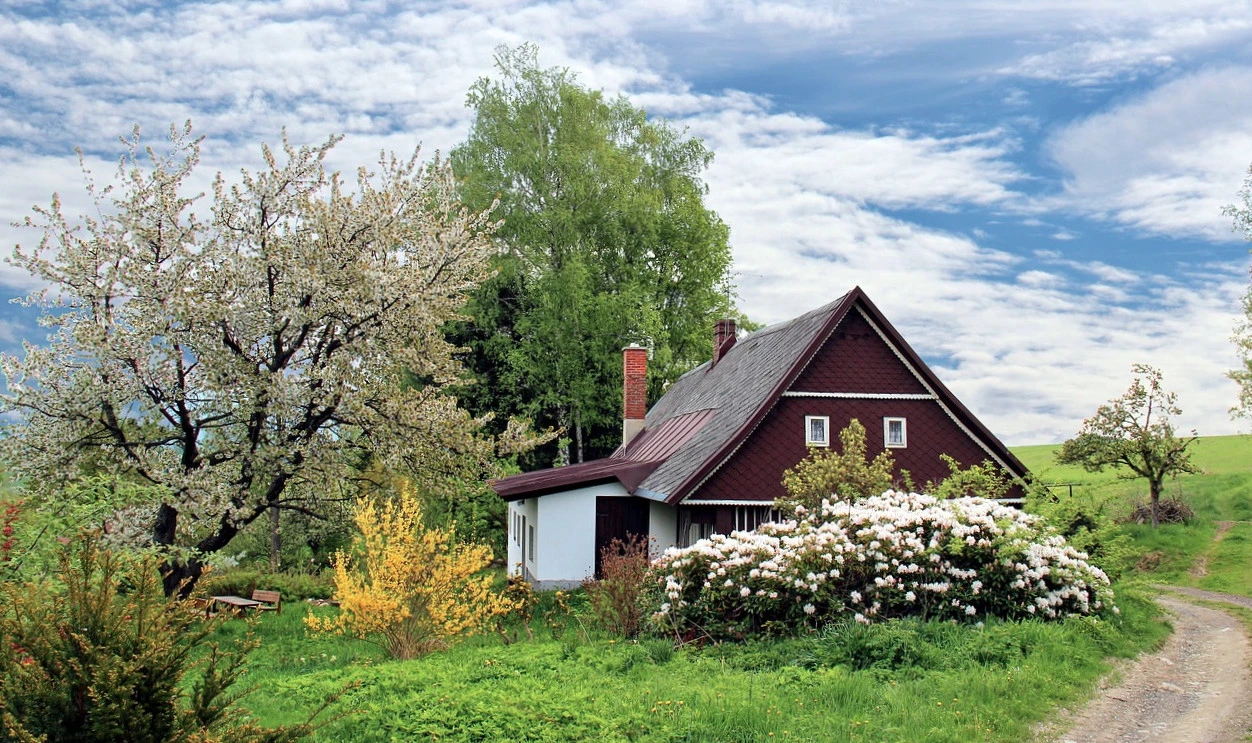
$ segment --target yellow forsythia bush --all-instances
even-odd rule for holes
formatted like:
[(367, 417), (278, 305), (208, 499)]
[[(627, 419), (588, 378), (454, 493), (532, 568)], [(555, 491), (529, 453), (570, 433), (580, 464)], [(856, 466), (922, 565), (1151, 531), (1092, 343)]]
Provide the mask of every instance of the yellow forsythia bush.
[(480, 631), (514, 608), (514, 603), (491, 589), (492, 575), (478, 575), (490, 562), (493, 553), (487, 545), (456, 543), (451, 529), (433, 529), (424, 527), (420, 502), (411, 485), (405, 484), (396, 497), (379, 505), (372, 499), (363, 499), (357, 503), (354, 519), (361, 534), (355, 540), (353, 556), (339, 551), (332, 562), (340, 611), (332, 617), (307, 616), (306, 623), (315, 630), (381, 641), (393, 657), (405, 659), (446, 647), (450, 638)]

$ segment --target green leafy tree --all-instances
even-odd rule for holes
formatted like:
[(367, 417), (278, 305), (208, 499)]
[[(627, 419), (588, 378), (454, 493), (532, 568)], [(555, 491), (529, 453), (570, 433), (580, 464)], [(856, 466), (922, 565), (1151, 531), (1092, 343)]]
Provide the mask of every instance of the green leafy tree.
[(1101, 406), (1093, 416), (1085, 420), (1077, 436), (1064, 442), (1056, 458), (1057, 463), (1079, 465), (1090, 472), (1098, 472), (1107, 467), (1123, 470), (1120, 476), (1126, 479), (1145, 478), (1148, 482), (1154, 528), (1159, 525), (1159, 499), (1165, 478), (1179, 474), (1198, 472), (1187, 449), (1196, 437), (1184, 438), (1177, 437), (1169, 416), (1181, 414), (1174, 393), (1163, 389), (1161, 372), (1150, 366), (1137, 364), (1132, 367), (1133, 381), (1125, 393)]
[(649, 394), (655, 400), (668, 382), (711, 356), (711, 322), (731, 311), (730, 254), (726, 224), (702, 202), (707, 189), (699, 177), (713, 156), (703, 143), (646, 114), (623, 97), (611, 98), (583, 87), (569, 70), (539, 68), (535, 46), (497, 51), (498, 79), (480, 78), (466, 96), (475, 116), (469, 136), (450, 156), (464, 202), (474, 209), (489, 209), (501, 223), (496, 233), (505, 248), (493, 263), (499, 272), (476, 290), (465, 311), (473, 321), (451, 325), (449, 338), (468, 350), (464, 360), (478, 381), (461, 396), (471, 410), (523, 414), (543, 425), (564, 427), (570, 445), (560, 458), (578, 461), (610, 452), (620, 440), (620, 348), (634, 341), (650, 347)]
[(799, 506), (813, 513), (820, 510), (822, 500), (856, 501), (863, 498), (882, 494), (893, 487), (894, 457), (886, 449), (870, 460), (867, 454), (866, 429), (855, 417), (839, 434), (840, 449), (811, 447), (809, 455), (794, 467), (784, 473), (783, 484), (788, 494), (787, 498), (779, 502), (780, 507), (795, 511)]
[(997, 499), (1005, 497), (1012, 485), (1011, 479), (1003, 469), (989, 460), (962, 469), (959, 461), (947, 454), (941, 454), (940, 458), (949, 469), (949, 475), (936, 482), (927, 482), (921, 492), (945, 499), (967, 497), (975, 497)]

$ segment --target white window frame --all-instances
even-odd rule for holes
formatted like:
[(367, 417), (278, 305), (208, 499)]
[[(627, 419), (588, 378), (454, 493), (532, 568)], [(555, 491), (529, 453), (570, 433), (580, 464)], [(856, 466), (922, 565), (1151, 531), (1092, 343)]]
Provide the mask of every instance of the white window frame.
[[(883, 422), (884, 444), (885, 448), (907, 448), (907, 423), (905, 418), (901, 417), (884, 417)], [(900, 424), (901, 437), (899, 442), (892, 442), (890, 433), (891, 424), (897, 422)]]
[[(820, 447), (827, 448), (830, 446), (830, 425), (829, 416), (805, 416), (805, 440), (806, 446)], [(822, 421), (826, 437), (824, 441), (816, 441), (811, 437), (812, 429), (812, 422), (816, 420)]]
[(529, 536), (529, 561), (533, 563), (535, 559), (536, 549), (535, 543), (536, 541), (536, 530), (534, 524), (530, 524), (528, 538)]

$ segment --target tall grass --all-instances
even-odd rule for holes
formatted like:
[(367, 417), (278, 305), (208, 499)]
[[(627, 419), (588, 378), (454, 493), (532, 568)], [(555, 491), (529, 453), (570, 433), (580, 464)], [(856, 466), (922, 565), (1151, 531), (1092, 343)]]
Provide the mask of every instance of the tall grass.
[[(1019, 741), (1058, 704), (1076, 701), (1105, 669), (1106, 655), (1128, 656), (1159, 641), (1166, 631), (1150, 604), (1133, 594), (1121, 597), (1122, 615), (1113, 621), (1074, 619), (1059, 623), (990, 623), (981, 628), (912, 620), (871, 626), (835, 625), (808, 637), (674, 650), (662, 640), (620, 641), (568, 629), (554, 639), (537, 626), (536, 640), (506, 645), (488, 636), (444, 652), (405, 662), (384, 660), (373, 648), (357, 642), (304, 636), (299, 620), (303, 605), (260, 618), (261, 648), (255, 653), (248, 675), (260, 688), (244, 702), (265, 723), (301, 720), (307, 709), (349, 682), (360, 682), (340, 704), (360, 710), (318, 732), (318, 741), (426, 740), (457, 741), (683, 741)], [(224, 629), (227, 634), (244, 631), (242, 621)]]

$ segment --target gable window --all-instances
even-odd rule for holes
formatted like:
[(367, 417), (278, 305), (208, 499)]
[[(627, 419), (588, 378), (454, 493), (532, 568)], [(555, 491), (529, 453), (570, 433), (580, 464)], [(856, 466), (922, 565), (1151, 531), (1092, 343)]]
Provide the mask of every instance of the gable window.
[(886, 448), (905, 448), (907, 444), (906, 418), (899, 418), (888, 417), (883, 419), (884, 431), (884, 442)]
[(829, 416), (805, 416), (806, 446), (829, 447)]

